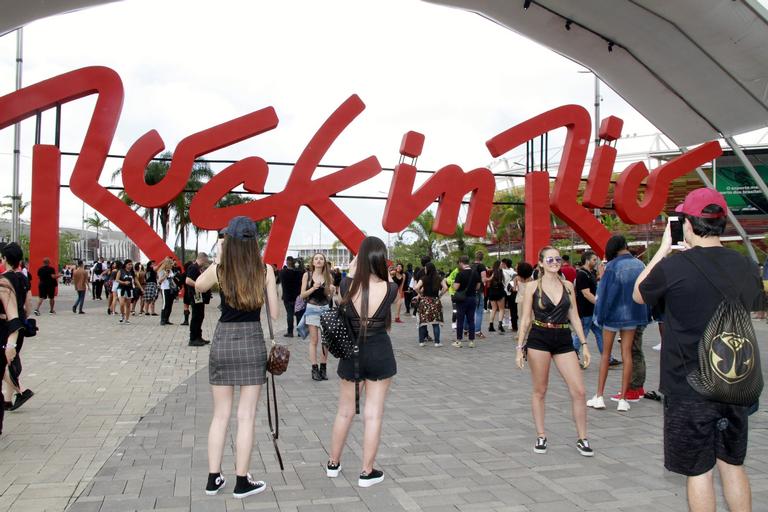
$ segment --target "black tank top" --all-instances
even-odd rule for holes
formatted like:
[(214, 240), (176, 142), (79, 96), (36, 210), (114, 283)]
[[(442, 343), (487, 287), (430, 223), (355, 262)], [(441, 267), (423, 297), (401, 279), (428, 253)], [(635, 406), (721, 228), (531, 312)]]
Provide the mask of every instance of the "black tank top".
[(261, 309), (260, 307), (252, 311), (239, 310), (229, 306), (223, 293), (224, 292), (220, 292), (221, 306), (221, 315), (219, 319), (220, 323), (249, 322), (260, 322), (260, 313)]
[[(533, 308), (534, 318), (541, 322), (557, 324), (564, 324), (568, 323), (568, 315), (570, 307), (570, 298), (564, 284), (563, 291), (559, 304), (555, 305), (544, 291), (538, 287), (533, 295)], [(536, 285), (535, 282), (529, 284)]]
[[(326, 287), (330, 285), (330, 283), (323, 283), (323, 287), (319, 288), (311, 293), (306, 302), (313, 305), (323, 306), (329, 304), (329, 300), (326, 294)], [(314, 285), (313, 277), (313, 273), (309, 272), (308, 280), (307, 285), (307, 291)]]

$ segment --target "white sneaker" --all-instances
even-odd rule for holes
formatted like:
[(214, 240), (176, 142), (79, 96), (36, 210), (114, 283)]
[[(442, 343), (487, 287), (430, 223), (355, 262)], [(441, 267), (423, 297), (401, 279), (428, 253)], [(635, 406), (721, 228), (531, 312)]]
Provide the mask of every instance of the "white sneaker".
[(424, 342), (420, 342), (419, 345), (420, 347), (424, 347), (425, 345), (425, 343)]
[(620, 399), (618, 402), (617, 411), (622, 412), (626, 412), (630, 410), (630, 405), (628, 401), (624, 399)]
[(601, 396), (595, 395), (593, 398), (588, 400), (586, 405), (595, 409), (604, 409), (606, 408), (603, 396)]
[(660, 351), (661, 349), (662, 344), (660, 343), (656, 345), (651, 348), (655, 351)]

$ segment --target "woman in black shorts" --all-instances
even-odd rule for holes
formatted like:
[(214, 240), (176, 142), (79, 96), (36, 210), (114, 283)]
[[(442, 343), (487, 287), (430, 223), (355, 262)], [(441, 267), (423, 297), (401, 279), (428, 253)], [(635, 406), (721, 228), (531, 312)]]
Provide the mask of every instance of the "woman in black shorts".
[[(348, 275), (341, 283), (342, 300), (351, 323), (353, 335), (357, 337), (362, 324), (363, 328), (357, 370), (354, 359), (339, 360), (337, 373), (340, 378), (340, 391), (338, 411), (333, 427), (330, 457), (326, 468), (328, 477), (337, 477), (341, 469), (341, 456), (355, 412), (355, 386), (359, 385), (361, 394), (365, 391), (362, 469), (358, 481), (359, 487), (369, 487), (384, 480), (384, 474), (372, 466), (379, 446), (385, 398), (393, 376), (397, 373), (396, 363), (388, 331), (391, 326), (391, 307), (398, 293), (398, 286), (389, 280), (387, 268), (387, 249), (383, 241), (375, 237), (368, 237), (363, 240), (357, 256), (350, 264)], [(363, 306), (363, 297), (367, 297), (367, 306)]]
[(261, 324), (261, 310), (266, 302), (268, 314), (277, 321), (278, 299), (274, 272), (271, 266), (265, 265), (261, 259), (257, 239), (257, 225), (248, 217), (239, 216), (232, 219), (223, 231), (225, 237), (221, 239), (216, 261), (197, 278), (194, 289), (198, 293), (206, 293), (218, 283), (221, 297), (221, 314), (213, 335), (209, 357), (209, 377), (213, 398), (213, 413), (208, 438), (208, 452), (209, 474), (205, 494), (214, 496), (226, 485), (222, 472), (222, 459), (228, 439), (227, 433), (234, 397), (234, 387), (239, 386), (235, 456), (236, 483), (233, 492), (234, 498), (242, 498), (265, 491), (266, 482), (254, 480), (248, 472), (253, 445), (256, 409), (262, 385), (266, 382), (266, 370), (267, 352)]
[(581, 455), (590, 456), (595, 455), (587, 439), (587, 421), (584, 382), (578, 359), (572, 343), (570, 328), (574, 329), (581, 343), (585, 368), (589, 365), (590, 356), (576, 306), (573, 284), (560, 278), (558, 274), (563, 262), (557, 249), (547, 246), (539, 251), (539, 270), (537, 280), (526, 286), (524, 293), (516, 361), (518, 367), (522, 369), (526, 357), (530, 365), (533, 388), (532, 399), (532, 410), (538, 438), (534, 447), (534, 453), (547, 453), (547, 439), (544, 426), (546, 393), (552, 359), (568, 387), (572, 402), (572, 412), (578, 434), (577, 449)]

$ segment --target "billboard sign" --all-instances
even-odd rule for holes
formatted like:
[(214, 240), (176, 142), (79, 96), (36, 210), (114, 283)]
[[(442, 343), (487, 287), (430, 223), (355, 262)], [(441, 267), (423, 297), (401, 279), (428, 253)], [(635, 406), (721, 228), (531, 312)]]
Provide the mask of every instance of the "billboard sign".
[[(720, 157), (716, 160), (715, 181), (716, 189), (723, 194), (731, 211), (737, 216), (745, 216), (768, 215), (768, 199), (763, 194), (754, 180), (734, 154), (728, 154)], [(764, 182), (768, 183), (768, 148), (757, 150), (746, 150), (747, 156)]]

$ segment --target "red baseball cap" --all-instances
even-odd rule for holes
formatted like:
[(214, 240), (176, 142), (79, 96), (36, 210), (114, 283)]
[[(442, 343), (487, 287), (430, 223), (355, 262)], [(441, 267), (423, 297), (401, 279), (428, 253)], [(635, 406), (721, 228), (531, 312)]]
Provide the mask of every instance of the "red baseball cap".
[[(727, 205), (725, 199), (722, 194), (713, 189), (707, 188), (699, 188), (688, 193), (683, 203), (679, 204), (675, 209), (676, 212), (702, 218), (717, 218), (727, 216)], [(703, 210), (708, 206), (713, 204), (722, 207), (722, 213), (704, 213)]]

